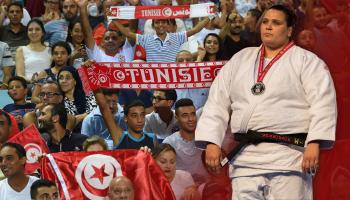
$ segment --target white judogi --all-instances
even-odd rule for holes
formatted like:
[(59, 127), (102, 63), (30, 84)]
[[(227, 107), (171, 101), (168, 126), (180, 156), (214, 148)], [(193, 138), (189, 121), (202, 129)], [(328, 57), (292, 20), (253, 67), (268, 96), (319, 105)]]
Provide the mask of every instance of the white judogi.
[[(330, 148), (334, 145), (336, 124), (336, 101), (334, 85), (326, 64), (314, 54), (297, 46), (293, 46), (278, 60), (273, 65), (266, 75), (263, 81), (266, 87), (265, 92), (261, 95), (256, 96), (251, 93), (251, 87), (256, 83), (259, 58), (259, 48), (255, 47), (244, 49), (233, 56), (229, 62), (223, 67), (211, 87), (208, 99), (196, 129), (195, 139), (200, 145), (200, 141), (211, 142), (221, 146), (230, 116), (230, 111), (232, 111), (230, 124), (232, 132), (245, 132), (250, 129), (265, 132), (274, 132), (279, 134), (308, 133), (306, 143), (315, 140), (321, 140), (320, 148)], [(249, 145), (237, 156), (233, 163), (234, 169), (231, 177), (253, 176), (275, 172), (301, 172), (303, 149), (292, 145), (284, 145), (272, 143), (261, 143), (257, 145)]]

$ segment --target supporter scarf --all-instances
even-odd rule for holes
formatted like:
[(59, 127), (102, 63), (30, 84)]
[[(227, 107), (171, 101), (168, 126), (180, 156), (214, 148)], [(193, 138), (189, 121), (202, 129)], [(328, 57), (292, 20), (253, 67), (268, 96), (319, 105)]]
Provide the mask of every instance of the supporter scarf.
[(216, 62), (170, 63), (97, 63), (89, 67), (82, 67), (78, 70), (86, 92), (100, 88), (131, 89), (144, 89), (148, 90), (155, 89), (169, 89), (206, 88), (210, 87), (212, 82), (221, 68), (227, 61), (214, 61)]
[(204, 3), (202, 4), (185, 5), (177, 6), (115, 6), (111, 7), (111, 14), (107, 19), (160, 19), (181, 18), (192, 18), (205, 17), (210, 16), (215, 14), (215, 5), (212, 3)]
[(26, 158), (25, 173), (28, 174), (34, 173), (39, 167), (38, 157), (42, 156), (43, 153), (49, 153), (49, 150), (45, 142), (42, 138), (39, 132), (33, 124), (26, 128), (22, 131), (16, 134), (9, 139), (8, 142), (11, 142), (16, 143), (21, 145), (25, 148), (26, 152)]
[(42, 178), (56, 182), (59, 188), (61, 199), (70, 200), (86, 200), (84, 199), (102, 200), (106, 199), (109, 184), (112, 179), (117, 176), (126, 176), (133, 182), (135, 193), (135, 200), (175, 200), (169, 181), (166, 178), (163, 172), (149, 153), (137, 150), (114, 150), (112, 151), (84, 152), (62, 152), (50, 154), (44, 157), (41, 161)]

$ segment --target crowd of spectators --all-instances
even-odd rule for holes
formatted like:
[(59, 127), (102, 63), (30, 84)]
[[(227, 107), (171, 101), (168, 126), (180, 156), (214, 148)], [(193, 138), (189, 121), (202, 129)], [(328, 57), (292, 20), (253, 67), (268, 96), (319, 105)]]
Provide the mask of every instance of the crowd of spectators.
[[(138, 20), (107, 20), (110, 6), (184, 5), (209, 2), (206, 0), (153, 0), (39, 0), (31, 1), (3, 0), (0, 9), (0, 72), (1, 90), (5, 90), (13, 101), (0, 110), (0, 180), (0, 200), (8, 197), (20, 199), (39, 199), (39, 195), (57, 199), (59, 195), (56, 184), (24, 174), (25, 150), (19, 145), (7, 142), (15, 122), (20, 130), (33, 124), (39, 129), (51, 152), (72, 151), (90, 151), (124, 149), (139, 149), (146, 146), (152, 150), (153, 156), (169, 181), (177, 199), (201, 199), (202, 194), (209, 194), (207, 188), (215, 188), (226, 180), (216, 182), (215, 175), (209, 173), (202, 161), (202, 150), (196, 147), (194, 141), (194, 134), (198, 118), (209, 94), (209, 88), (165, 90), (150, 90), (130, 89), (116, 90), (104, 89), (85, 94), (77, 69), (83, 63), (90, 59), (100, 62), (193, 62), (229, 60), (232, 56), (243, 48), (260, 46), (261, 42), (258, 30), (259, 20), (265, 9), (274, 4), (282, 4), (294, 9), (298, 17), (297, 25), (294, 29), (293, 37), (296, 44), (316, 54), (327, 63), (332, 74), (345, 82), (349, 77), (342, 74), (349, 71), (350, 33), (350, 4), (344, 0), (335, 0), (336, 9), (333, 13), (318, 0), (229, 0), (212, 1), (217, 7), (218, 14), (212, 19), (206, 18)], [(109, 195), (111, 199), (117, 198), (120, 188), (133, 198), (135, 192), (131, 181), (125, 177), (118, 177), (111, 182)], [(231, 192), (220, 187), (220, 191)]]

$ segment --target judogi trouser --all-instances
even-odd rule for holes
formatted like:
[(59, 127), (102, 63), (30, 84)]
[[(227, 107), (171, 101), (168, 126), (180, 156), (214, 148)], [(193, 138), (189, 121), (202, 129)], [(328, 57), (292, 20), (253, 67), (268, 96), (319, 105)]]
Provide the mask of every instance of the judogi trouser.
[(312, 176), (308, 174), (299, 172), (274, 172), (252, 176), (248, 176), (234, 177), (232, 180), (232, 190), (233, 188), (232, 200), (286, 200), (312, 200)]

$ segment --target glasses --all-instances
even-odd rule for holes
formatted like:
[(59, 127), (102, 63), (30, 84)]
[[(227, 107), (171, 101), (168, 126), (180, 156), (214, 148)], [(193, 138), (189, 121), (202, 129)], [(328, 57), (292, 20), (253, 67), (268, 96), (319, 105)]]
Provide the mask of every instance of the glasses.
[(47, 96), (49, 98), (53, 97), (55, 95), (61, 95), (58, 93), (50, 92), (44, 93), (46, 92), (40, 92), (39, 95), (40, 98), (44, 98), (42, 97)]
[(167, 99), (159, 96), (152, 96), (152, 101), (155, 100), (157, 102), (164, 100), (168, 100)]

